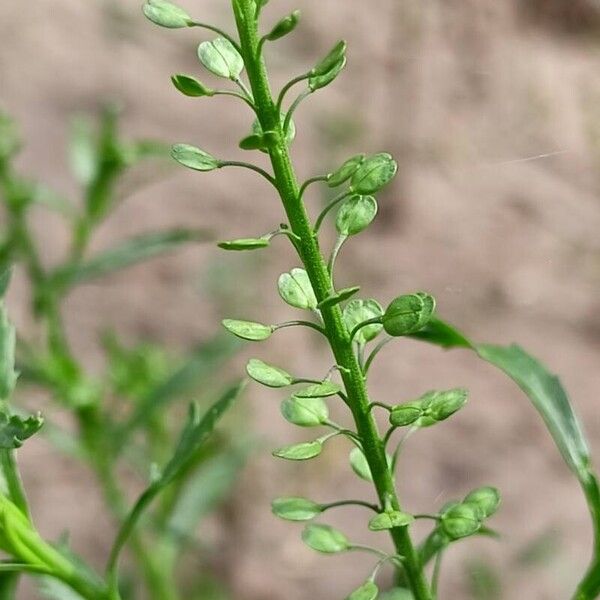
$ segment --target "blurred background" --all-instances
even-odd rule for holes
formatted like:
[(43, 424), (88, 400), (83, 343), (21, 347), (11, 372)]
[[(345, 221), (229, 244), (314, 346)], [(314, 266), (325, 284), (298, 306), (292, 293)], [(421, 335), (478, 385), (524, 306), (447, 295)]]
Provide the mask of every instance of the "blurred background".
[[(272, 0), (265, 11), (265, 24), (300, 7), (304, 18), (297, 32), (266, 51), (276, 86), (311, 67), (339, 37), (349, 41), (349, 65), (338, 81), (303, 104), (295, 119), (299, 132), (292, 151), (302, 177), (323, 173), (356, 152), (391, 151), (401, 165), (397, 179), (381, 196), (377, 224), (345, 247), (337, 265), (340, 286), (357, 285), (384, 304), (399, 293), (423, 288), (437, 297), (440, 313), (480, 342), (519, 342), (561, 376), (582, 420), (596, 456), (600, 458), (600, 419), (596, 394), (600, 355), (600, 6), (596, 0), (327, 0)], [(492, 524), (503, 534), (500, 540), (471, 540), (455, 546), (446, 559), (441, 594), (444, 598), (562, 600), (570, 595), (587, 562), (591, 533), (583, 498), (534, 410), (511, 382), (469, 354), (405, 342), (386, 348), (373, 370), (373, 393), (383, 401), (400, 402), (434, 388), (465, 386), (472, 392), (469, 407), (447, 423), (412, 438), (401, 463), (400, 490), (407, 510), (427, 512), (481, 484), (500, 487), (504, 506)], [(172, 73), (203, 75), (194, 48), (207, 37), (199, 30), (173, 32), (152, 27), (141, 15), (139, 0), (0, 2), (0, 108), (17, 122), (25, 145), (16, 164), (21, 173), (76, 201), (78, 193), (66, 158), (70, 123), (77, 114), (99, 115), (106, 102), (119, 106), (122, 136), (193, 144), (224, 158), (244, 156), (236, 147), (253, 122), (245, 107), (231, 98), (192, 99), (181, 96), (168, 81)], [(298, 465), (272, 460), (270, 448), (306, 437), (279, 418), (280, 393), (251, 386), (232, 417), (238, 440), (253, 441), (230, 485), (197, 533), (203, 547), (202, 563), (235, 600), (326, 600), (343, 597), (365, 577), (354, 557), (319, 557), (301, 545), (298, 526), (275, 521), (269, 502), (276, 495), (303, 495), (327, 502), (347, 494), (371, 497), (370, 485), (356, 480), (347, 464), (347, 447), (342, 441), (331, 444), (320, 460)], [(62, 313), (74, 354), (93, 374), (102, 372), (106, 358), (97, 339), (109, 328), (128, 344), (159, 344), (178, 356), (214, 337), (224, 316), (277, 322), (291, 317), (276, 293), (276, 276), (298, 264), (282, 240), (275, 250), (240, 255), (220, 252), (212, 243), (187, 245), (174, 253), (77, 288), (66, 299)], [(90, 252), (103, 250), (132, 235), (183, 225), (209, 231), (217, 240), (258, 235), (277, 227), (283, 214), (269, 187), (251, 173), (230, 170), (204, 175), (161, 164), (136, 168), (118, 190), (119, 202), (95, 233)], [(114, 531), (90, 472), (42, 436), (24, 447), (19, 458), (36, 520), (43, 533), (54, 539), (68, 529), (72, 547), (96, 565), (103, 564)], [(311, 335), (286, 330), (265, 346), (243, 347), (223, 371), (221, 382), (238, 378), (248, 357), (257, 356), (304, 376), (321, 376), (331, 365), (326, 349)], [(62, 221), (40, 210), (31, 216), (44, 263), (59, 262), (68, 241)], [(35, 336), (26, 276), (18, 269), (8, 305), (21, 334)], [(195, 18), (232, 29), (228, 2), (188, 0), (181, 3)], [(372, 542), (363, 513), (346, 510), (332, 519), (355, 539)], [(45, 399), (20, 393), (23, 405), (45, 408)], [(325, 198), (313, 187), (308, 200), (316, 209)], [(21, 598), (38, 598), (38, 592), (24, 585)]]

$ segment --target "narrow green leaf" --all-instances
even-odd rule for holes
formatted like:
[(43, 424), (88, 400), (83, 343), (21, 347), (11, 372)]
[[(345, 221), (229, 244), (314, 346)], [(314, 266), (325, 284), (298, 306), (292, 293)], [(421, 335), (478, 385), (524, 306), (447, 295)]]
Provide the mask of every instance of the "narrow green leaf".
[(188, 243), (199, 242), (207, 239), (207, 234), (199, 230), (183, 229), (176, 229), (168, 231), (144, 234), (132, 238), (113, 248), (100, 253), (93, 257), (82, 262), (69, 263), (52, 274), (51, 279), (51, 284), (64, 289), (96, 279), (124, 269), (140, 262), (171, 252)]
[(198, 48), (198, 56), (202, 64), (211, 72), (217, 76), (234, 80), (238, 79), (244, 67), (244, 62), (242, 57), (230, 41), (222, 37), (219, 37), (212, 41), (202, 42)]
[(313, 458), (321, 454), (323, 447), (322, 441), (316, 440), (314, 441), (286, 446), (273, 451), (273, 456), (280, 458), (297, 461), (308, 460)]
[(264, 248), (270, 246), (270, 241), (265, 238), (242, 238), (233, 240), (219, 242), (217, 247), (230, 251), (249, 251)]
[(362, 585), (351, 593), (345, 600), (375, 600), (378, 596), (379, 590), (376, 584), (373, 581), (369, 580)]
[(325, 423), (329, 416), (328, 407), (322, 398), (318, 397), (302, 397), (292, 396), (283, 400), (281, 407), (282, 416), (289, 422), (298, 426), (305, 427), (313, 427), (321, 425)]
[(175, 144), (171, 150), (171, 155), (173, 159), (184, 166), (197, 171), (205, 172), (214, 170), (220, 167), (220, 162), (213, 156), (197, 147), (186, 144)]
[(346, 551), (350, 549), (350, 543), (344, 534), (340, 531), (328, 525), (316, 524), (308, 524), (302, 532), (302, 540), (312, 549), (325, 554), (332, 554)]
[(273, 500), (272, 505), (272, 510), (275, 515), (282, 519), (292, 521), (307, 521), (312, 519), (322, 513), (322, 506), (308, 499), (300, 497), (285, 497)]
[(171, 78), (173, 84), (178, 91), (189, 97), (207, 97), (214, 96), (215, 92), (216, 91), (206, 86), (195, 77), (183, 74), (174, 74)]
[(293, 384), (294, 379), (289, 373), (284, 370), (264, 362), (258, 359), (250, 359), (246, 366), (246, 370), (249, 376), (257, 382), (269, 387), (276, 388), (282, 388)]
[(422, 341), (438, 345), (444, 348), (463, 348), (474, 349), (473, 345), (465, 336), (452, 326), (436, 317), (432, 317), (428, 323), (420, 330), (411, 334), (410, 337)]
[(352, 177), (351, 185), (350, 189), (358, 194), (367, 195), (377, 192), (390, 182), (397, 173), (397, 164), (389, 153), (379, 153), (366, 158)]
[(254, 322), (228, 319), (222, 321), (223, 326), (234, 335), (242, 339), (250, 341), (262, 341), (268, 339), (273, 332), (273, 327)]
[(360, 289), (359, 285), (354, 287), (346, 288), (340, 290), (329, 296), (317, 304), (317, 309), (330, 308), (344, 302), (354, 296)]

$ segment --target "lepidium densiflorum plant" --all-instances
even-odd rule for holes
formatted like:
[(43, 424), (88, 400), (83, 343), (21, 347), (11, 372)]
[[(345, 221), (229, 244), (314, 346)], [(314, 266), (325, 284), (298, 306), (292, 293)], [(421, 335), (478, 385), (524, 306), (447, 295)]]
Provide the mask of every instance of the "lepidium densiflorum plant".
[[(496, 535), (486, 522), (500, 506), (497, 489), (484, 485), (426, 515), (400, 503), (394, 475), (404, 442), (418, 431), (445, 421), (466, 405), (467, 393), (463, 388), (425, 392), (421, 397), (390, 406), (368, 393), (368, 376), (379, 351), (392, 340), (412, 337), (448, 348), (470, 349), (488, 362), (502, 369), (525, 391), (543, 417), (565, 459), (578, 478), (587, 497), (598, 533), (598, 488), (583, 435), (561, 384), (536, 361), (517, 346), (503, 347), (476, 344), (436, 316), (435, 298), (424, 292), (401, 294), (384, 306), (374, 299), (359, 299), (359, 286), (338, 287), (334, 282), (336, 260), (345, 243), (367, 229), (377, 215), (378, 205), (374, 195), (391, 182), (398, 168), (388, 153), (354, 155), (333, 172), (319, 174), (299, 184), (288, 149), (295, 135), (294, 114), (305, 98), (332, 83), (346, 66), (346, 44), (341, 40), (311, 69), (294, 78), (274, 96), (268, 78), (264, 52), (271, 43), (292, 32), (300, 22), (297, 10), (263, 31), (259, 23), (266, 0), (231, 0), (238, 35), (230, 34), (192, 18), (184, 9), (162, 0), (150, 0), (144, 7), (144, 14), (156, 24), (169, 28), (196, 27), (211, 30), (219, 37), (201, 42), (197, 57), (208, 72), (230, 83), (223, 87), (210, 87), (190, 74), (175, 74), (172, 79), (177, 90), (190, 97), (236, 96), (255, 114), (251, 131), (239, 142), (242, 150), (266, 152), (270, 163), (269, 169), (250, 162), (222, 160), (190, 144), (176, 144), (172, 150), (173, 159), (195, 171), (210, 171), (227, 167), (249, 168), (267, 179), (280, 198), (287, 221), (267, 234), (220, 243), (225, 250), (255, 250), (268, 247), (275, 236), (285, 236), (296, 252), (300, 263), (278, 278), (278, 291), (284, 302), (307, 316), (274, 325), (226, 318), (222, 325), (237, 337), (254, 342), (264, 341), (283, 327), (307, 327), (323, 337), (332, 351), (332, 364), (324, 378), (292, 375), (288, 370), (252, 358), (246, 367), (249, 377), (268, 387), (290, 389), (280, 408), (286, 421), (301, 427), (322, 429), (308, 441), (279, 448), (272, 454), (291, 461), (310, 460), (321, 454), (332, 437), (343, 436), (350, 442), (350, 464), (358, 476), (373, 483), (376, 500), (342, 499), (327, 503), (299, 497), (276, 498), (272, 511), (284, 520), (309, 522), (301, 535), (305, 543), (318, 552), (329, 554), (359, 550), (371, 555), (365, 564), (363, 580), (348, 597), (352, 600), (372, 600), (380, 595), (378, 575), (383, 566), (392, 565), (396, 570), (395, 589), (385, 592), (386, 597), (428, 600), (436, 597), (442, 556), (451, 544), (474, 535)], [(393, 550), (389, 551), (352, 542), (339, 529), (312, 521), (330, 510), (354, 504), (371, 513), (364, 520), (370, 530), (390, 533)], [(598, 541), (591, 567), (575, 595), (579, 599), (596, 597), (600, 588)], [(319, 183), (335, 192), (320, 214), (312, 215), (304, 201), (310, 187)], [(413, 538), (412, 526), (417, 519), (431, 519), (432, 531), (418, 545)], [(328, 406), (338, 400), (348, 407), (348, 425), (331, 421)], [(321, 251), (321, 231), (333, 221), (338, 238), (329, 252)], [(388, 428), (380, 430), (375, 417), (380, 410), (387, 416)], [(292, 102), (287, 97), (296, 88), (302, 89)]]

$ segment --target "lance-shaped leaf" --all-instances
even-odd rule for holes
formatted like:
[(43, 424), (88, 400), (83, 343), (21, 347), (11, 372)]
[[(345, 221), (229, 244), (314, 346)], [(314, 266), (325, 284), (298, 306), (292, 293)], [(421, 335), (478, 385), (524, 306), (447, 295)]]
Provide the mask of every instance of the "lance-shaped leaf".
[(321, 425), (327, 422), (329, 415), (328, 407), (322, 398), (303, 398), (295, 396), (291, 396), (283, 400), (281, 407), (281, 412), (284, 418), (291, 423), (303, 427), (313, 427)]
[(366, 196), (354, 195), (345, 201), (339, 209), (336, 220), (336, 228), (339, 234), (345, 236), (350, 236), (358, 234), (368, 227), (375, 218), (378, 211), (378, 206), (376, 200), (371, 196)]
[(175, 144), (171, 150), (171, 155), (173, 159), (184, 166), (193, 170), (205, 172), (214, 170), (220, 167), (220, 163), (215, 157), (204, 151), (194, 146), (186, 144)]
[(190, 407), (188, 421), (180, 436), (179, 442), (172, 457), (161, 472), (155, 477), (150, 485), (140, 496), (121, 526), (110, 553), (108, 568), (108, 573), (116, 573), (119, 556), (125, 544), (144, 512), (161, 490), (173, 482), (191, 463), (198, 452), (202, 448), (220, 420), (229, 409), (243, 390), (245, 384), (242, 382), (228, 390), (205, 414), (201, 416), (196, 405)]
[(326, 308), (330, 308), (344, 302), (354, 296), (360, 289), (359, 285), (354, 287), (346, 288), (340, 290), (329, 296), (320, 302), (317, 307), (320, 309)]
[(284, 273), (279, 277), (278, 284), (279, 293), (282, 299), (290, 305), (297, 308), (313, 310), (317, 308), (317, 300), (307, 273), (304, 269), (298, 268), (294, 268), (288, 273)]
[(352, 157), (347, 160), (335, 171), (327, 175), (326, 181), (328, 186), (333, 188), (341, 185), (351, 178), (365, 160), (365, 154), (361, 153)]
[(376, 600), (379, 594), (379, 590), (376, 584), (373, 581), (369, 580), (362, 585), (358, 588), (353, 591), (349, 596), (347, 596), (346, 600)]
[(195, 97), (214, 96), (215, 92), (216, 91), (206, 86), (195, 77), (183, 74), (177, 74), (170, 77), (175, 88), (183, 94), (190, 97)]
[(353, 175), (350, 189), (358, 194), (367, 195), (377, 192), (391, 181), (397, 173), (397, 164), (389, 153), (380, 153), (368, 157), (364, 161)]
[[(384, 311), (380, 304), (374, 299), (353, 299), (344, 308), (343, 317), (346, 327), (349, 333), (353, 331), (358, 325), (368, 320), (383, 316)], [(383, 326), (377, 322), (363, 327), (358, 331), (354, 338), (358, 343), (365, 343), (374, 339), (382, 330)]]
[(219, 242), (218, 245), (222, 249), (230, 251), (249, 251), (264, 248), (270, 246), (270, 241), (265, 238), (243, 238), (232, 240)]
[(316, 524), (308, 524), (302, 533), (302, 540), (312, 549), (319, 552), (327, 554), (333, 554), (346, 551), (351, 548), (351, 544), (345, 535), (340, 531), (328, 525)]
[(316, 440), (311, 442), (306, 442), (287, 446), (274, 450), (272, 454), (276, 457), (288, 460), (298, 461), (309, 460), (321, 454), (323, 447), (321, 440)]
[(246, 366), (246, 370), (249, 376), (256, 381), (266, 386), (274, 388), (279, 388), (286, 387), (294, 383), (294, 379), (289, 373), (284, 370), (264, 362), (258, 359), (250, 359)]
[(321, 505), (303, 497), (284, 497), (275, 499), (272, 503), (272, 512), (281, 519), (292, 521), (306, 521), (311, 520), (323, 512)]
[(395, 337), (409, 335), (423, 328), (431, 318), (435, 309), (435, 301), (433, 297), (420, 291), (419, 293), (404, 295), (395, 299), (390, 303), (385, 312), (382, 319), (383, 327), (388, 334)]
[(23, 445), (24, 441), (31, 437), (39, 431), (43, 425), (43, 419), (41, 414), (27, 417), (22, 417), (18, 415), (10, 415), (5, 408), (0, 411), (0, 449), (11, 450), (19, 448)]
[(217, 76), (234, 80), (238, 79), (244, 67), (244, 62), (242, 57), (230, 41), (223, 37), (219, 37), (212, 41), (202, 42), (198, 48), (198, 56), (202, 64), (211, 72)]
[(79, 262), (68, 263), (63, 267), (53, 273), (51, 279), (51, 284), (61, 288), (65, 288), (84, 283), (126, 268), (138, 263), (173, 251), (185, 244), (206, 240), (208, 235), (200, 230), (182, 229), (175, 229), (170, 231), (142, 234), (124, 242), (114, 248), (104, 251), (89, 259)]
[(266, 40), (273, 41), (277, 40), (292, 32), (298, 25), (300, 18), (300, 10), (295, 10), (294, 12), (280, 20), (267, 35), (264, 36)]
[(262, 341), (268, 339), (273, 332), (273, 327), (254, 322), (229, 319), (226, 319), (221, 322), (225, 328), (233, 334), (241, 339), (252, 341)]
[(148, 0), (143, 8), (144, 15), (151, 21), (157, 25), (168, 28), (181, 28), (188, 27), (193, 25), (193, 21), (186, 11), (174, 4), (165, 0)]
[(422, 329), (410, 335), (414, 339), (438, 345), (444, 348), (463, 348), (474, 349), (473, 345), (465, 336), (452, 326), (434, 316), (430, 320)]

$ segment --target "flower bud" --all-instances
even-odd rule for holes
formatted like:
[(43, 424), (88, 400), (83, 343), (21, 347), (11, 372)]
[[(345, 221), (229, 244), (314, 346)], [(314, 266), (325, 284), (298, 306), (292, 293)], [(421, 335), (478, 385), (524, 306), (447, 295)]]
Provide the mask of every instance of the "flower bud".
[(396, 427), (401, 427), (414, 424), (422, 415), (423, 411), (421, 403), (419, 401), (415, 401), (393, 406), (389, 416), (389, 420), (392, 425)]

